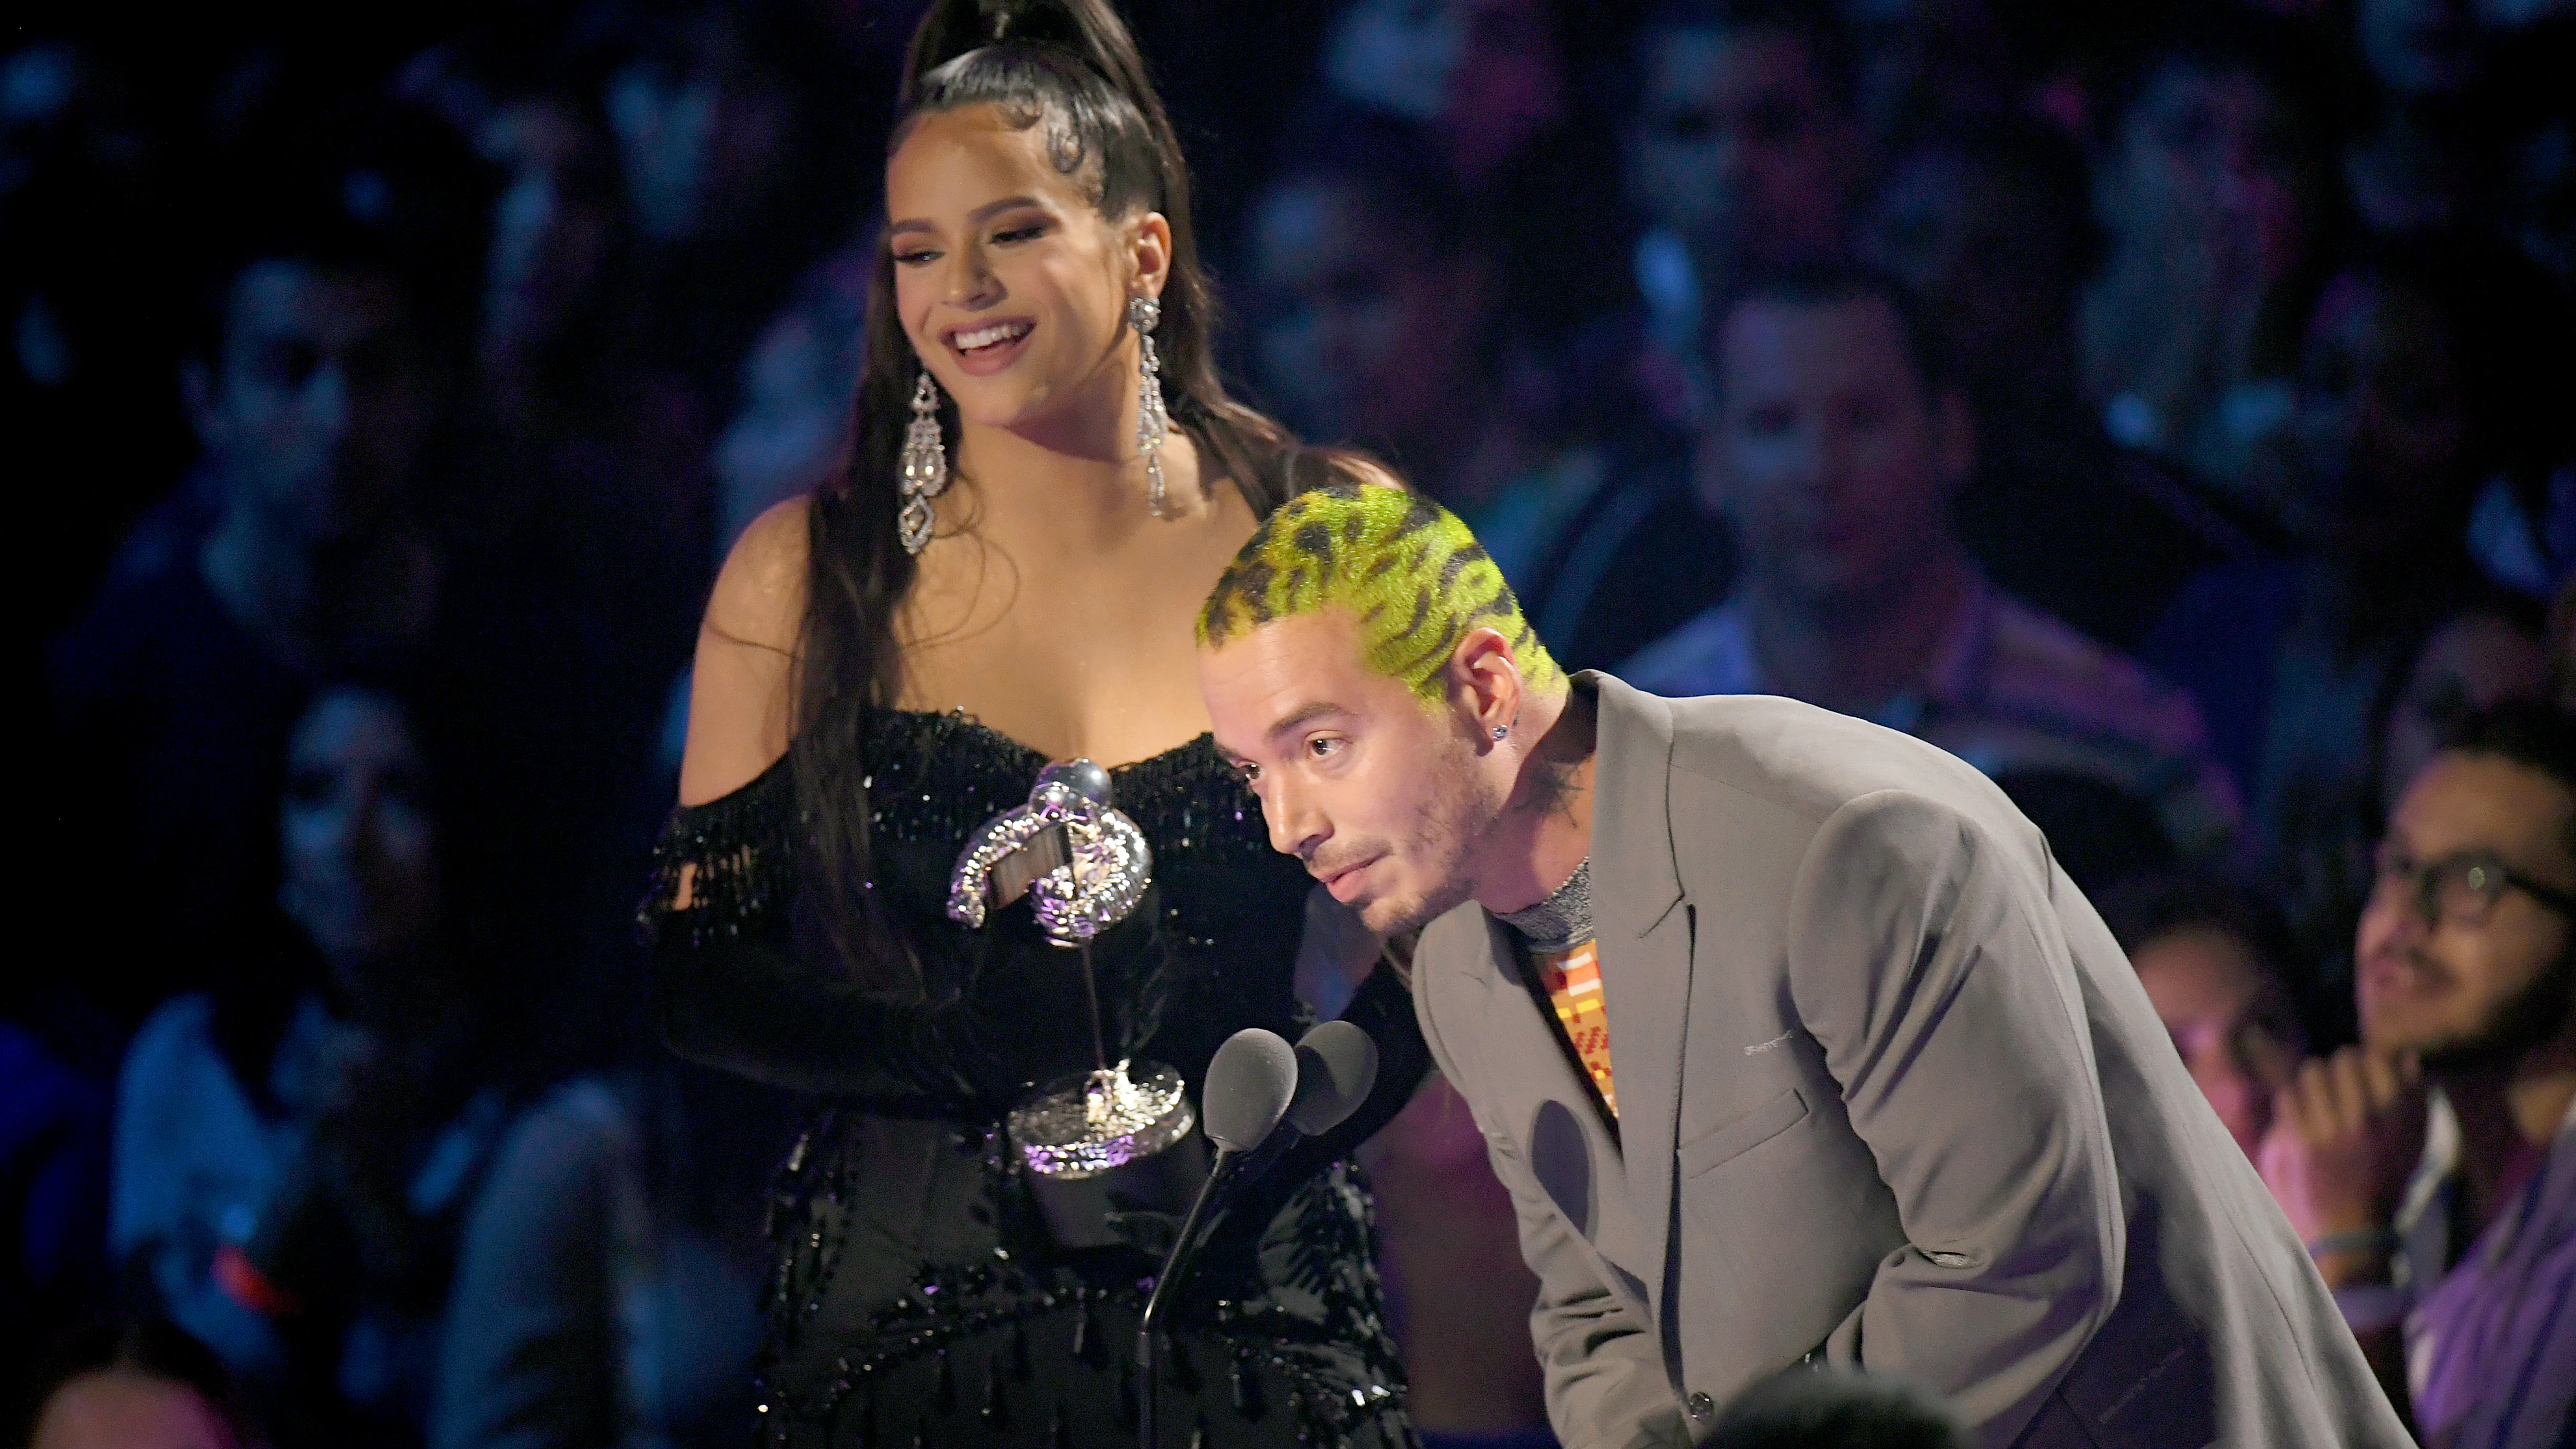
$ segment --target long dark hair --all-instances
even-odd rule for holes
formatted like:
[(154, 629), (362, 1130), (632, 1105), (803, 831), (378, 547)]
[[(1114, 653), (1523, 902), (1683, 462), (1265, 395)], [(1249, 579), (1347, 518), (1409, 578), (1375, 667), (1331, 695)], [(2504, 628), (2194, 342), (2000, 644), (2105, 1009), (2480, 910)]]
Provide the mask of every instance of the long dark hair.
[[(1082, 181), (1101, 215), (1118, 218), (1140, 209), (1160, 212), (1171, 226), (1171, 255), (1156, 334), (1169, 416), (1199, 451), (1203, 478), (1230, 478), (1257, 516), (1266, 516), (1300, 484), (1300, 451), (1280, 425), (1231, 399), (1220, 382), (1211, 345), (1215, 305), (1195, 247), (1186, 168), (1177, 139), (1130, 34), (1105, 0), (936, 0), (911, 39), (892, 147), (920, 116), (989, 103), (1017, 127), (1043, 126), (1055, 166)], [(812, 855), (808, 865), (820, 922), (852, 969), (867, 977), (909, 954), (874, 909), (862, 776), (862, 728), (867, 710), (892, 703), (902, 682), (894, 621), (917, 569), (896, 538), (899, 462), (919, 360), (895, 313), (892, 254), (880, 244), (874, 258), (848, 469), (810, 501), (806, 600), (793, 683), (797, 730), (790, 750), (798, 803)], [(939, 418), (953, 458), (959, 428), (953, 403), (943, 399)]]

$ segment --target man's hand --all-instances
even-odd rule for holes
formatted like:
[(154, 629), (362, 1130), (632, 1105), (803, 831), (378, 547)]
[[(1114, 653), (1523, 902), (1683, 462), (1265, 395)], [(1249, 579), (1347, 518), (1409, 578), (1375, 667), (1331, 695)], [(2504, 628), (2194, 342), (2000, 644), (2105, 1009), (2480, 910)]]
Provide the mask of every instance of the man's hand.
[(2275, 1118), (2257, 1153), (2257, 1169), (2303, 1241), (2311, 1244), (2352, 1234), (2352, 1246), (2319, 1255), (2319, 1266), (2332, 1287), (2384, 1277), (2387, 1247), (2367, 1245), (2367, 1235), (2390, 1228), (2407, 1182), (2423, 1151), (2427, 1108), (2415, 1062), (2347, 1047), (2326, 1058), (2307, 1061), (2275, 1095)]

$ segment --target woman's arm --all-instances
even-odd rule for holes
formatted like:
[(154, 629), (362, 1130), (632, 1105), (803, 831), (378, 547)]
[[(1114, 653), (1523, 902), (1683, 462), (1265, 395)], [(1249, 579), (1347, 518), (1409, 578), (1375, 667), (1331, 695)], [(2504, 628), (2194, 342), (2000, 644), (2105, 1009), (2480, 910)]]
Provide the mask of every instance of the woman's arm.
[(793, 721), (792, 670), (806, 597), (808, 502), (800, 496), (762, 512), (731, 551), (713, 589), (701, 625), (692, 677), (689, 720), (680, 778), (680, 803), (686, 807), (716, 800), (751, 782), (787, 752)]

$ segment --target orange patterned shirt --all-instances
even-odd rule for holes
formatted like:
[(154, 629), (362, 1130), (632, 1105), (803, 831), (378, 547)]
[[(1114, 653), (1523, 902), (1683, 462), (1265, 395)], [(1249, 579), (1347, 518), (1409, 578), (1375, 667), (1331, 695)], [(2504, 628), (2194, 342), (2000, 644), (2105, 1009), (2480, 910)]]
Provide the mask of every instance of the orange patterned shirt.
[(1536, 955), (1534, 959), (1543, 985), (1569, 1042), (1595, 1085), (1608, 1112), (1615, 1120), (1617, 1113), (1606, 1009), (1595, 942), (1586, 941), (1564, 952)]

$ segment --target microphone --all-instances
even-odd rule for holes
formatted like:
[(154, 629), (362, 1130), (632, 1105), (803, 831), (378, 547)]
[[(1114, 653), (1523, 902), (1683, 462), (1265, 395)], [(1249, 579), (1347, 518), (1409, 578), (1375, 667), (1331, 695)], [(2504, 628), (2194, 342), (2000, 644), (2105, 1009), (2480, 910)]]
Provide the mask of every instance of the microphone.
[(1258, 1150), (1247, 1153), (1237, 1162), (1228, 1190), (1235, 1190), (1271, 1171), (1299, 1142), (1325, 1135), (1346, 1121), (1368, 1099), (1379, 1064), (1378, 1046), (1365, 1030), (1346, 1020), (1332, 1020), (1310, 1029), (1295, 1047), (1298, 1069), (1295, 1091), (1285, 1115), (1285, 1130), (1273, 1133)]
[(1304, 1035), (1295, 1048), (1298, 1068), (1295, 1093), (1286, 1111), (1286, 1122), (1305, 1138), (1319, 1137), (1347, 1120), (1370, 1095), (1379, 1065), (1378, 1045), (1365, 1030), (1348, 1021), (1336, 1019), (1319, 1024)]
[(1269, 1141), (1299, 1094), (1300, 1056), (1282, 1036), (1258, 1027), (1240, 1030), (1225, 1041), (1211, 1060), (1202, 1091), (1201, 1120), (1208, 1137), (1218, 1145), (1217, 1158), (1200, 1188), (1166, 1257), (1139, 1321), (1137, 1340), (1139, 1442), (1147, 1449), (1156, 1449), (1156, 1343), (1163, 1307), (1174, 1283), (1183, 1276), (1196, 1252), (1198, 1233), (1209, 1204), (1232, 1179), (1237, 1162)]

